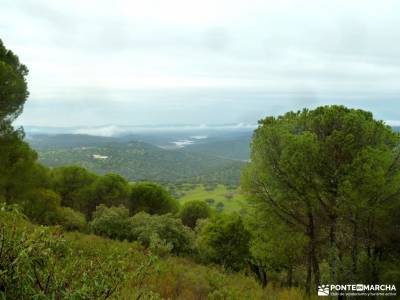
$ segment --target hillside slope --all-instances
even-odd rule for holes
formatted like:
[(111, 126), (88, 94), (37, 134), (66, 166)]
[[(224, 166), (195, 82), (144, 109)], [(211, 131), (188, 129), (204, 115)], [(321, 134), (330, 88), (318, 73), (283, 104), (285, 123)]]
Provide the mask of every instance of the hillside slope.
[(46, 138), (41, 136), (39, 140), (34, 138), (30, 140), (31, 145), (38, 151), (40, 161), (46, 165), (52, 167), (67, 165), (79, 165), (99, 174), (111, 172), (118, 173), (132, 181), (138, 181), (147, 180), (161, 182), (203, 182), (238, 183), (241, 168), (245, 163), (205, 154), (188, 152), (180, 150), (166, 150), (146, 143), (133, 141), (123, 142), (117, 139), (97, 137), (68, 135), (52, 136)]

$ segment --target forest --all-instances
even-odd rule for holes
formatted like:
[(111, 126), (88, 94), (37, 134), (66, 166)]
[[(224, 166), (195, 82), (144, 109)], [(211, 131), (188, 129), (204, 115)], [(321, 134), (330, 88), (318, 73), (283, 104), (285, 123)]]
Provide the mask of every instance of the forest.
[[(22, 112), (28, 96), (27, 67), (0, 40), (0, 299), (309, 299), (317, 298), (317, 288), (326, 284), (376, 284), (400, 286), (400, 135), (382, 121), (376, 120), (371, 112), (335, 105), (302, 110), (260, 120), (251, 140), (250, 162), (241, 162), (240, 188), (247, 210), (226, 211), (195, 197), (183, 202), (176, 199), (177, 191), (170, 191), (180, 172), (194, 172), (193, 177), (199, 177), (197, 183), (210, 184), (194, 171), (201, 161), (182, 171), (179, 165), (168, 165), (172, 185), (168, 188), (157, 183), (126, 178), (108, 166), (98, 173), (83, 167), (69, 164), (72, 151), (64, 150), (60, 164), (48, 167), (38, 161), (38, 155), (25, 140), (23, 128), (14, 128), (13, 123)], [(119, 164), (135, 175), (135, 168), (148, 168), (137, 162), (123, 161)], [(123, 151), (116, 145), (111, 145), (108, 151)], [(227, 167), (216, 162), (216, 169)], [(50, 149), (44, 160), (51, 159)]]

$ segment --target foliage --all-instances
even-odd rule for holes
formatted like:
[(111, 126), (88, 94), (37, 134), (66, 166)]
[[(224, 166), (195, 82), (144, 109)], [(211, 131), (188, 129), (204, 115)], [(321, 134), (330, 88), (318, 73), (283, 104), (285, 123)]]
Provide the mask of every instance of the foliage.
[(132, 259), (132, 251), (122, 252), (114, 249), (109, 253), (100, 252), (95, 248), (88, 252), (83, 252), (79, 249), (74, 248), (63, 236), (62, 232), (57, 229), (42, 227), (34, 227), (25, 221), (18, 212), (3, 205), (0, 210), (0, 246), (1, 250), (0, 255), (0, 297), (10, 299), (45, 299), (50, 298), (61, 299), (106, 299), (119, 290), (121, 283), (129, 279), (129, 263)]
[(219, 202), (216, 204), (216, 208), (218, 212), (222, 212), (224, 209), (224, 203), (223, 202)]
[(129, 205), (129, 209), (132, 214), (142, 211), (146, 212), (150, 214), (163, 214), (171, 212), (177, 212), (179, 205), (177, 201), (161, 186), (157, 184), (153, 183), (138, 183), (131, 186)]
[[(271, 299), (256, 282), (252, 277), (239, 273), (226, 273), (219, 267), (214, 267), (195, 264), (191, 259), (170, 256), (160, 261), (159, 273), (150, 281), (147, 284), (164, 299), (190, 300), (201, 299), (260, 299)], [(127, 289), (127, 299), (129, 299), (129, 289)]]
[(211, 262), (220, 264), (225, 267), (236, 271), (241, 270), (249, 259), (249, 248), (250, 234), (246, 229), (240, 216), (236, 214), (232, 214), (228, 215), (219, 215), (202, 222), (199, 229), (197, 244), (201, 255), (206, 262)]
[(94, 212), (92, 221), (90, 223), (90, 227), (93, 232), (94, 233), (101, 236), (105, 236), (114, 239), (125, 240), (123, 239), (132, 240), (131, 225), (129, 218), (129, 210), (123, 206), (115, 207), (108, 207), (102, 204), (97, 206), (95, 212)]
[(89, 201), (88, 196), (88, 191), (89, 187), (96, 179), (96, 175), (89, 172), (85, 169), (77, 166), (66, 166), (64, 167), (56, 168), (52, 170), (51, 174), (52, 178), (53, 187), (56, 192), (60, 194), (62, 200), (61, 204), (64, 206), (70, 207), (73, 209), (81, 211), (85, 211), (88, 204), (86, 203)]
[(23, 211), (28, 218), (33, 222), (38, 224), (49, 225), (53, 225), (58, 223), (60, 219), (59, 212), (61, 200), (59, 195), (53, 191), (48, 189), (34, 189), (27, 195), (25, 199), (22, 203)]
[(129, 193), (129, 189), (128, 182), (124, 178), (119, 175), (110, 173), (99, 177), (94, 181), (87, 194), (89, 199), (86, 208), (87, 216), (89, 217), (99, 204), (103, 204), (109, 206), (126, 205)]
[(61, 225), (65, 230), (72, 231), (85, 231), (87, 227), (87, 225), (85, 217), (83, 214), (68, 207), (61, 207), (59, 208), (58, 209), (58, 220), (57, 224)]
[[(251, 209), (246, 217), (246, 226), (251, 234), (251, 238), (249, 246), (251, 255), (251, 264), (255, 272), (257, 278), (264, 287), (269, 283), (268, 281), (274, 278), (282, 280), (288, 286), (292, 286), (303, 282), (303, 274), (297, 275), (295, 271), (304, 261), (304, 249), (307, 244), (307, 240), (304, 234), (297, 232), (295, 228), (289, 227), (273, 214), (264, 212), (269, 208), (257, 206), (257, 208)], [(278, 277), (286, 273), (286, 279)]]
[(0, 195), (9, 203), (15, 203), (21, 200), (35, 185), (35, 163), (37, 156), (33, 150), (29, 148), (29, 145), (22, 140), (24, 135), (22, 130), (14, 130), (10, 123), (0, 123)]
[[(227, 213), (234, 212), (238, 212), (248, 204), (243, 194), (240, 189), (236, 187), (232, 190), (227, 189), (230, 188), (226, 185), (220, 184), (216, 185), (212, 190), (208, 190), (206, 185), (202, 184), (195, 185), (194, 188), (188, 189), (190, 185), (186, 184), (179, 185), (172, 185), (176, 191), (177, 194), (179, 194), (178, 201), (183, 204), (189, 201), (204, 200), (212, 207), (210, 208), (215, 208), (217, 203), (220, 202), (224, 204), (223, 210)], [(230, 192), (233, 196), (232, 200), (227, 200), (224, 195)], [(171, 189), (171, 184), (168, 188)], [(182, 195), (183, 191), (185, 193)]]
[[(96, 137), (98, 141), (93, 141), (94, 137), (80, 136), (81, 142), (76, 142), (77, 136), (73, 135), (60, 135), (55, 137), (39, 136), (38, 141), (30, 140), (32, 147), (38, 151), (40, 162), (49, 167), (57, 167), (69, 165), (78, 165), (101, 176), (111, 171), (117, 173), (131, 181), (151, 181), (161, 183), (173, 182), (178, 183), (221, 183), (238, 185), (240, 177), (240, 172), (245, 163), (241, 161), (236, 161), (215, 156), (179, 150), (167, 150), (147, 143), (119, 140), (111, 140), (107, 138)], [(96, 154), (105, 156), (108, 158), (100, 159), (93, 158)]]
[(169, 214), (163, 215), (151, 215), (141, 212), (129, 218), (129, 210), (123, 206), (115, 207), (108, 207), (104, 205), (99, 205), (93, 215), (93, 219), (90, 223), (90, 228), (94, 234), (115, 239), (133, 241), (138, 241), (147, 248), (158, 254), (166, 254), (170, 252), (177, 254), (187, 254), (191, 252), (193, 248), (193, 232), (187, 227), (183, 225), (180, 219), (176, 218)]
[[(307, 247), (303, 250), (306, 257), (306, 290), (310, 291), (312, 273), (317, 286), (322, 277), (328, 275), (330, 282), (348, 282), (355, 279), (375, 282), (379, 282), (379, 271), (374, 263), (392, 255), (389, 245), (388, 231), (394, 225), (388, 215), (395, 207), (399, 208), (400, 184), (400, 169), (399, 136), (382, 122), (374, 120), (371, 113), (341, 106), (325, 106), (312, 110), (290, 112), (278, 117), (268, 117), (260, 121), (258, 128), (255, 132), (251, 148), (251, 162), (243, 176), (243, 187), (257, 208), (265, 213), (260, 218), (267, 218), (272, 214), (288, 227), (288, 231), (293, 230), (307, 237)], [(323, 258), (327, 260), (329, 267), (329, 274), (321, 274), (320, 265)], [(361, 263), (369, 270), (360, 270), (359, 265), (365, 255), (373, 263)]]
[(183, 224), (191, 228), (195, 228), (196, 224), (199, 219), (205, 219), (209, 217), (211, 213), (211, 211), (208, 204), (204, 201), (199, 200), (197, 201), (189, 201), (183, 204), (179, 214)]
[[(131, 178), (181, 182), (189, 179), (192, 184), (170, 188), (184, 202), (195, 196), (197, 201), (185, 203), (179, 217), (170, 213), (178, 213), (179, 203), (160, 185), (149, 183), (136, 183), (131, 187), (121, 175), (107, 174), (99, 177), (80, 167), (63, 167), (50, 170), (37, 163), (37, 155), (24, 140), (23, 129), (13, 129), (12, 122), (21, 112), (28, 94), (25, 78), (28, 69), (0, 42), (0, 299), (105, 299), (113, 296), (117, 298), (176, 299), (295, 299), (310, 298), (312, 276), (317, 287), (321, 281), (336, 283), (345, 282), (398, 283), (400, 227), (400, 136), (382, 122), (374, 120), (371, 113), (339, 106), (328, 106), (266, 118), (260, 121), (251, 145), (251, 160), (243, 175), (242, 185), (252, 205), (251, 209), (244, 211), (246, 225), (238, 214), (217, 214), (206, 220), (211, 213), (203, 199), (215, 199), (217, 209), (239, 209), (238, 193), (233, 186), (244, 163), (183, 151), (170, 151), (139, 142), (106, 143), (93, 141), (93, 146), (64, 149), (45, 147), (41, 159), (52, 166), (75, 162), (103, 175), (112, 169)], [(61, 229), (87, 231), (85, 216), (91, 220), (89, 229), (94, 233), (114, 240), (77, 233), (64, 233)], [(305, 288), (307, 295), (297, 288), (276, 289), (274, 280), (282, 284), (284, 274), (289, 287), (294, 284)], [(255, 273), (259, 280), (266, 289), (262, 290), (251, 277), (227, 272), (242, 271)], [(202, 262), (221, 265), (212, 267), (197, 265), (187, 257), (197, 255)], [(202, 198), (197, 194), (199, 187), (207, 193)], [(228, 188), (217, 185), (218, 180), (229, 184)], [(93, 152), (103, 154), (106, 158), (95, 157)], [(36, 224), (61, 226), (38, 226), (29, 222), (28, 218)], [(202, 188), (192, 183), (204, 182)], [(170, 256), (169, 252), (187, 259)]]
[(177, 255), (190, 253), (193, 249), (193, 244), (194, 236), (192, 231), (187, 227), (183, 225), (180, 219), (174, 217), (170, 214), (160, 215), (150, 215), (144, 212), (140, 212), (131, 218), (131, 222), (133, 239), (139, 241), (147, 247), (153, 247), (161, 243), (164, 247), (171, 248), (171, 252)]
[(5, 48), (2, 41), (0, 39), (0, 124), (5, 120), (13, 121), (22, 111), (23, 106), (28, 96), (29, 95), (25, 78), (28, 74), (28, 70), (26, 66), (20, 63), (19, 58), (10, 50)]

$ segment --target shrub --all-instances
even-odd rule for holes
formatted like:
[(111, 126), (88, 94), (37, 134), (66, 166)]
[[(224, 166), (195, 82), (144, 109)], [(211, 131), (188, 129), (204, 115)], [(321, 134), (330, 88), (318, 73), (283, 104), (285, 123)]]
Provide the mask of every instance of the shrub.
[(152, 183), (136, 183), (131, 188), (130, 197), (128, 206), (131, 213), (132, 214), (143, 211), (150, 214), (165, 214), (170, 212), (174, 213), (178, 211), (179, 207), (179, 203), (160, 185)]
[(123, 206), (115, 207), (108, 207), (104, 205), (100, 205), (96, 207), (96, 210), (93, 214), (93, 218), (90, 223), (90, 227), (93, 233), (102, 236), (108, 237), (114, 239), (124, 240), (125, 239), (130, 240), (132, 239), (130, 222), (129, 217), (129, 210)]
[(53, 188), (61, 197), (62, 202), (60, 203), (64, 206), (70, 207), (76, 210), (83, 211), (86, 205), (87, 197), (85, 192), (90, 185), (96, 180), (97, 176), (91, 173), (84, 168), (77, 166), (66, 166), (64, 167), (54, 168), (51, 173), (53, 184)]
[(52, 225), (56, 224), (59, 218), (59, 212), (61, 200), (59, 195), (54, 192), (54, 191), (46, 189), (35, 189), (28, 194), (26, 198), (22, 203), (23, 211), (28, 218), (33, 222), (39, 224), (48, 225)]
[(206, 203), (211, 206), (212, 205), (215, 203), (215, 199), (209, 198), (208, 198), (204, 201), (208, 202)]
[(68, 207), (61, 207), (59, 210), (59, 219), (58, 224), (62, 226), (65, 230), (72, 231), (83, 231), (86, 229), (87, 225), (85, 217), (82, 213), (75, 211), (72, 209)]
[(87, 199), (86, 213), (89, 218), (98, 205), (102, 204), (110, 206), (126, 205), (129, 194), (129, 187), (128, 182), (124, 178), (117, 174), (110, 173), (103, 176), (97, 178), (90, 187), (89, 191), (87, 193)]
[(0, 249), (0, 299), (106, 299), (119, 289), (121, 285), (128, 277), (129, 263), (132, 259), (132, 251), (122, 253), (115, 251), (109, 254), (100, 253), (91, 245), (93, 253), (89, 258), (86, 252), (78, 251), (72, 247), (70, 242), (64, 239), (62, 232), (58, 228), (36, 227), (28, 223), (20, 213), (14, 208), (1, 205), (0, 210)]
[(250, 237), (248, 232), (245, 228), (240, 216), (236, 214), (224, 215), (216, 216), (200, 224), (197, 243), (202, 259), (206, 261), (220, 264), (227, 268), (237, 271), (243, 268), (249, 257), (249, 243)]
[(224, 209), (224, 203), (220, 202), (219, 201), (216, 205), (216, 209), (218, 212), (222, 212)]
[(193, 229), (196, 226), (197, 220), (201, 219), (205, 219), (209, 217), (211, 213), (211, 211), (209, 207), (206, 202), (198, 200), (193, 200), (195, 201), (189, 201), (184, 204), (181, 209), (180, 214), (179, 214), (183, 224)]
[(153, 216), (143, 212), (141, 212), (131, 218), (132, 234), (134, 239), (140, 241), (144, 246), (149, 247), (156, 243), (160, 243), (166, 246), (169, 244), (171, 248), (171, 252), (177, 255), (191, 252), (193, 248), (193, 244), (194, 234), (189, 228), (183, 225), (180, 219), (175, 218), (170, 214), (163, 215), (159, 216), (155, 215)]

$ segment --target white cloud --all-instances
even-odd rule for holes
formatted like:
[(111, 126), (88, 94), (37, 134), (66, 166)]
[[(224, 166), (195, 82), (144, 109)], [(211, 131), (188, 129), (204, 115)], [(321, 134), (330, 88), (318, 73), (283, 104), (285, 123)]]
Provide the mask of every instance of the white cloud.
[(263, 114), (278, 113), (307, 106), (332, 103), (338, 103), (373, 110), (380, 119), (400, 119), (400, 112), (396, 100), (400, 94), (400, 17), (400, 2), (395, 0), (381, 1), (312, 1), (244, 1), (221, 0), (215, 1), (163, 0), (137, 1), (19, 0), (4, 0), (0, 12), (0, 36), (6, 45), (17, 53), (30, 70), (29, 81), (31, 96), (25, 110), (19, 121), (25, 124), (72, 125), (76, 123), (91, 125), (109, 123), (137, 124), (144, 123), (169, 123), (170, 119), (187, 123), (191, 116), (197, 122), (245, 122), (254, 121)]

